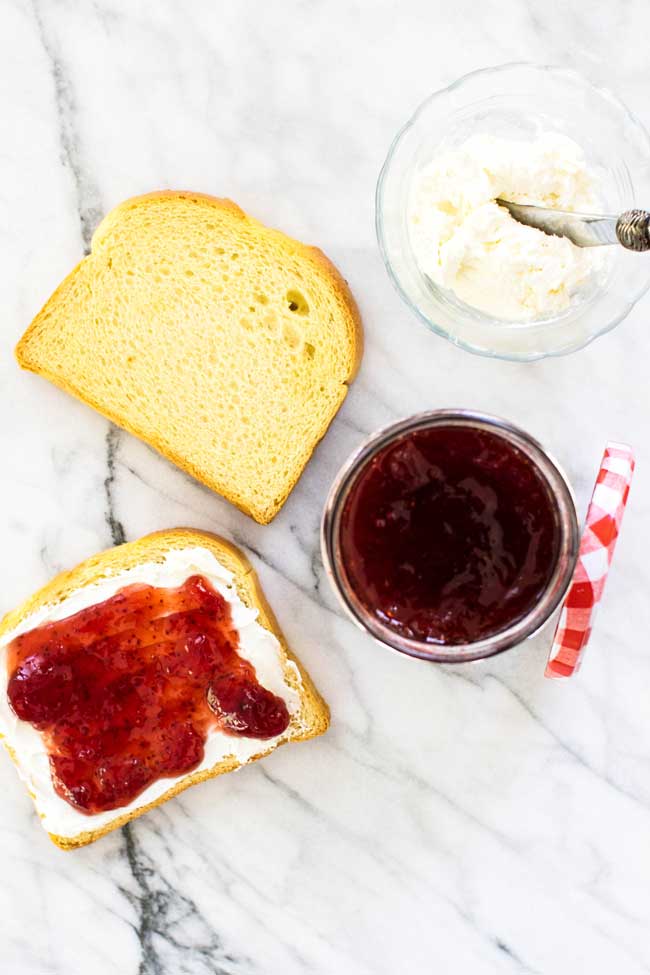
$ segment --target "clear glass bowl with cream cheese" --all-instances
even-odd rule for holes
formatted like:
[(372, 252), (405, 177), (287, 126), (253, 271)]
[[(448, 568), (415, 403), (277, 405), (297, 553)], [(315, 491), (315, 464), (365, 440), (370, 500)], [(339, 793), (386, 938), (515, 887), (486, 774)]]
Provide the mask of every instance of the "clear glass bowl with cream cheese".
[(650, 255), (631, 253), (620, 246), (580, 249), (566, 241), (517, 224), (493, 200), (492, 193), (521, 202), (566, 209), (617, 214), (629, 208), (650, 206), (650, 138), (641, 124), (610, 91), (595, 86), (572, 70), (528, 64), (512, 64), (471, 73), (425, 101), (395, 138), (378, 181), (376, 203), (377, 241), (390, 276), (405, 301), (430, 328), (459, 346), (476, 353), (516, 360), (530, 360), (577, 350), (618, 324), (650, 286)]

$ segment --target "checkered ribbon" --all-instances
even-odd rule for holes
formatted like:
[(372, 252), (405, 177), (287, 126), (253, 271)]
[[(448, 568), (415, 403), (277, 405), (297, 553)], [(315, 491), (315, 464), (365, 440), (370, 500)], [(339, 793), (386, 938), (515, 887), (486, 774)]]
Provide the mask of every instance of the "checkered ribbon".
[(546, 678), (569, 677), (579, 669), (582, 657), (591, 634), (595, 612), (601, 599), (623, 517), (635, 465), (634, 453), (628, 445), (609, 442), (606, 447), (587, 515), (575, 571), (561, 613), (545, 673)]

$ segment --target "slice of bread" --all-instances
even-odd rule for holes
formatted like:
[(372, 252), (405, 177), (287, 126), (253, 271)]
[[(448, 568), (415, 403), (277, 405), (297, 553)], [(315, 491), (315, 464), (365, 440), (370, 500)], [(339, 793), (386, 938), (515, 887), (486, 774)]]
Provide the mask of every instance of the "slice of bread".
[[(206, 549), (233, 577), (233, 584), (241, 601), (258, 612), (257, 621), (279, 641), (284, 680), (299, 696), (299, 708), (292, 714), (288, 729), (277, 739), (259, 741), (259, 749), (246, 761), (254, 761), (284, 743), (308, 739), (324, 733), (329, 725), (329, 709), (318, 693), (309, 676), (288, 648), (277, 622), (261, 590), (254, 571), (242, 552), (230, 543), (212, 534), (192, 529), (176, 529), (155, 533), (95, 555), (71, 570), (59, 575), (0, 622), (0, 672), (4, 672), (5, 637), (44, 607), (57, 607), (80, 590), (145, 563), (162, 563), (169, 553), (190, 549)], [(113, 818), (98, 827), (93, 826), (93, 816), (80, 816), (85, 826), (73, 835), (48, 834), (55, 844), (66, 850), (86, 845), (197, 783), (237, 769), (243, 764), (231, 755), (212, 767), (193, 772), (179, 779), (171, 780), (171, 786), (152, 802), (147, 802), (125, 813), (115, 809)], [(2, 739), (14, 762), (21, 768), (21, 756), (8, 734)], [(37, 797), (31, 792), (39, 813)], [(0, 692), (6, 694), (6, 686)]]
[(147, 443), (261, 523), (267, 523), (277, 514), (340, 406), (360, 361), (362, 342), (360, 318), (347, 284), (322, 252), (261, 225), (229, 201), (192, 193), (164, 191), (128, 200), (106, 216), (94, 234), (91, 251), (56, 290), (19, 342), (15, 353), (21, 366), (50, 379)]

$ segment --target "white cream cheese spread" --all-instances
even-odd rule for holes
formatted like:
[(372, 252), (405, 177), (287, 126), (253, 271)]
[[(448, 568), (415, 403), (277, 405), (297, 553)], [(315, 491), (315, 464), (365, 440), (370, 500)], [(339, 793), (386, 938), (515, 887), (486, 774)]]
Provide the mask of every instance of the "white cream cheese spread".
[[(229, 603), (233, 622), (239, 634), (238, 653), (254, 666), (259, 683), (285, 701), (291, 716), (300, 710), (300, 694), (287, 682), (281, 647), (276, 637), (257, 622), (257, 611), (245, 606), (234, 588), (232, 575), (207, 549), (197, 548), (170, 551), (162, 562), (149, 562), (107, 577), (94, 584), (81, 588), (56, 606), (43, 606), (0, 639), (0, 734), (13, 751), (20, 775), (32, 794), (46, 831), (64, 837), (73, 837), (85, 830), (96, 830), (123, 814), (142, 807), (158, 799), (179, 780), (174, 778), (162, 778), (151, 784), (130, 804), (119, 809), (88, 815), (77, 810), (55, 792), (51, 780), (48, 755), (40, 734), (32, 725), (19, 719), (10, 707), (7, 695), (6, 647), (15, 637), (45, 623), (63, 619), (109, 598), (125, 586), (138, 582), (159, 587), (179, 587), (192, 575), (203, 575)], [(271, 750), (279, 739), (263, 740), (231, 736), (219, 731), (211, 731), (206, 739), (204, 759), (196, 771), (204, 770), (231, 756), (243, 764), (255, 756)], [(288, 662), (296, 683), (300, 685), (300, 676), (295, 664)]]
[(557, 316), (585, 295), (608, 259), (601, 248), (578, 248), (567, 240), (520, 224), (495, 202), (498, 197), (511, 201), (579, 212), (593, 212), (598, 209), (598, 180), (588, 168), (581, 147), (566, 136), (549, 132), (528, 143), (483, 135), (473, 136), (460, 146), (437, 155), (415, 175), (410, 194), (408, 214), (409, 234), (415, 259), (422, 272), (437, 285), (454, 293), (461, 301), (500, 321), (523, 322)]

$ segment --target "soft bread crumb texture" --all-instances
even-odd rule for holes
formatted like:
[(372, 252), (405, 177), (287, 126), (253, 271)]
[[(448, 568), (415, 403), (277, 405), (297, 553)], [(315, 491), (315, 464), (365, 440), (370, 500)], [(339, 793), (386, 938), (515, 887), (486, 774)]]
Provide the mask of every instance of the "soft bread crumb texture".
[[(71, 570), (62, 573), (0, 621), (0, 637), (12, 630), (24, 619), (45, 605), (56, 605), (81, 588), (145, 562), (162, 562), (169, 551), (200, 547), (208, 550), (233, 576), (233, 583), (239, 596), (246, 606), (257, 609), (259, 623), (277, 637), (283, 654), (286, 682), (300, 694), (301, 708), (291, 718), (289, 726), (279, 741), (269, 748), (267, 742), (260, 741), (260, 752), (250, 760), (255, 761), (284, 743), (305, 740), (323, 734), (329, 726), (330, 716), (328, 706), (321, 697), (308, 674), (288, 647), (274, 615), (265, 598), (254, 570), (243, 553), (234, 545), (214, 534), (193, 529), (180, 528), (155, 533), (95, 555)], [(98, 830), (88, 829), (73, 837), (63, 837), (49, 833), (50, 839), (62, 849), (74, 849), (88, 844), (173, 797), (193, 785), (241, 767), (240, 763), (232, 758), (226, 758), (210, 769), (188, 774), (179, 780), (157, 800), (121, 816), (117, 809), (115, 819)], [(12, 749), (5, 743), (8, 753), (16, 764), (16, 757)], [(297, 668), (300, 675), (299, 681), (289, 661)]]
[(362, 346), (361, 317), (345, 281), (323, 254), (251, 219), (232, 202), (192, 193), (165, 191), (128, 200), (107, 215), (94, 233), (91, 252), (60, 285), (19, 342), (15, 353), (21, 366), (46, 377), (160, 451), (166, 457), (262, 523), (268, 523), (280, 509), (341, 404), (360, 361)]

